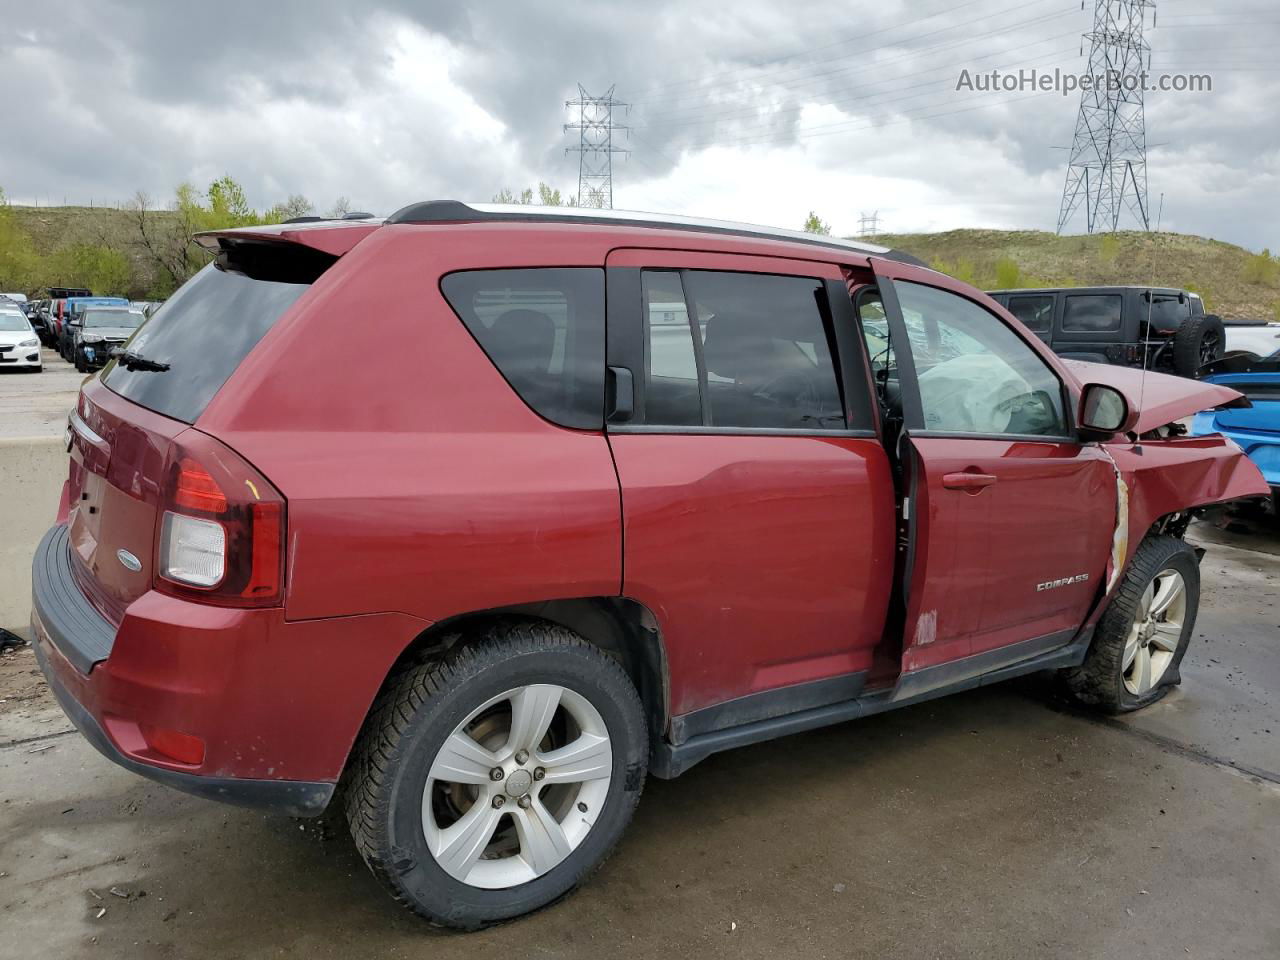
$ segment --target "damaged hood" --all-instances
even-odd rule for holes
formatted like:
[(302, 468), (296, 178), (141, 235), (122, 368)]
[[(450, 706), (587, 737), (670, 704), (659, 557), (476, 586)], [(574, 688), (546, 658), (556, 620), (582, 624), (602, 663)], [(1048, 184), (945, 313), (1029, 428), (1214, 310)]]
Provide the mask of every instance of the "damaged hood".
[(1225, 386), (1148, 371), (1144, 375), (1143, 371), (1127, 367), (1064, 359), (1064, 363), (1081, 383), (1100, 383), (1121, 390), (1140, 411), (1135, 431), (1140, 435), (1165, 425), (1191, 416), (1203, 410), (1251, 406), (1251, 402), (1238, 391)]

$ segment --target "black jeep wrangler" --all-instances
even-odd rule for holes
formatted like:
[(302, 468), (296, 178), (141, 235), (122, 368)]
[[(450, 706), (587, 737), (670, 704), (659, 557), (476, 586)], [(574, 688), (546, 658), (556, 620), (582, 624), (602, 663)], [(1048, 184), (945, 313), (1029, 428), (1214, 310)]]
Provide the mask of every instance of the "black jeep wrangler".
[(1133, 286), (1102, 286), (1096, 287), (1028, 289), (988, 291), (990, 295), (1064, 358), (1138, 367), (1153, 369), (1188, 377), (1195, 376), (1200, 367), (1221, 357), (1224, 351), (1224, 324), (1220, 317), (1205, 313), (1200, 295), (1180, 289)]

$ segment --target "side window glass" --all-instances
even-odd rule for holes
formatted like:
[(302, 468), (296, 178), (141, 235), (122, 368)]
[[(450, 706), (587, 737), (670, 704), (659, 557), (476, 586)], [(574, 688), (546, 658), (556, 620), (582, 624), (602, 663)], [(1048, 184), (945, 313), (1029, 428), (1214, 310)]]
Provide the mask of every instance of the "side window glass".
[(702, 425), (702, 416), (697, 359), (680, 274), (672, 271), (644, 271), (642, 275), (645, 333), (645, 365), (646, 373), (645, 402), (647, 423), (674, 426)]
[(445, 298), (498, 369), (523, 400), (540, 415), (563, 426), (585, 429), (603, 428), (604, 365), (604, 270), (593, 268), (540, 268), (528, 269), (463, 271), (445, 276), (441, 285)]
[(1009, 298), (1008, 309), (1017, 319), (1035, 333), (1044, 334), (1050, 332), (1055, 299), (1053, 295), (1040, 295), (1036, 296), (1014, 296)]
[(993, 314), (960, 296), (919, 284), (901, 283), (896, 285), (910, 341), (927, 431), (982, 435), (1067, 436), (1061, 382), (1037, 353)]
[(1070, 295), (1065, 297), (1062, 330), (1069, 332), (1115, 332), (1121, 329), (1121, 295)]
[(690, 271), (682, 274), (706, 373), (705, 396), (711, 426), (808, 430), (837, 430), (846, 427), (829, 337), (830, 324), (824, 285), (817, 279), (771, 275)]

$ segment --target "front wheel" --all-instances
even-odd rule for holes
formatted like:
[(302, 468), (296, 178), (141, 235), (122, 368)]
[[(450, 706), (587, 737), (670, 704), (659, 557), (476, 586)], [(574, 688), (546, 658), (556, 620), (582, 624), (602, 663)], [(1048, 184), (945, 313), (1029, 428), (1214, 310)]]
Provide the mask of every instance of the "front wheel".
[(572, 890), (605, 859), (632, 817), (647, 768), (647, 734), (640, 699), (619, 662), (565, 629), (541, 623), (517, 623), (494, 629), (445, 660), (414, 667), (381, 697), (358, 747), (347, 792), (346, 811), (357, 848), (375, 875), (400, 903), (436, 924), (473, 930), (541, 908)]
[(1182, 540), (1164, 535), (1146, 538), (1139, 547), (1123, 579), (1101, 619), (1083, 665), (1064, 672), (1067, 689), (1078, 701), (1108, 713), (1132, 712), (1158, 700), (1180, 681), (1180, 666), (1194, 628), (1199, 602), (1199, 566), (1193, 549)]

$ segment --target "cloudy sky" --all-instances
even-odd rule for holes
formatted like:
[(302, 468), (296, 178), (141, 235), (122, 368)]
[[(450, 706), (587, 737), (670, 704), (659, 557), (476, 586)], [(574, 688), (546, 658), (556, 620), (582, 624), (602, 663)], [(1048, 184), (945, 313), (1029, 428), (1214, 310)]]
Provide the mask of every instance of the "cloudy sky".
[[(916, 231), (969, 227), (1054, 229), (1079, 98), (1056, 92), (956, 90), (961, 71), (1085, 70), (1080, 35), (1091, 28), (1093, 0), (1082, 11), (1079, 0), (893, 0), (572, 2), (269, 0), (130, 0), (0, 0), (0, 186), (19, 203), (118, 203), (140, 190), (163, 204), (184, 179), (201, 184), (229, 172), (261, 208), (300, 192), (322, 210), (344, 195), (356, 208), (385, 214), (410, 201), (442, 197), (481, 200), (543, 180), (569, 193), (577, 190), (576, 136), (563, 132), (579, 82), (593, 95), (610, 89), (633, 106), (617, 115), (631, 130), (615, 137), (630, 153), (614, 160), (615, 206), (798, 226), (812, 208), (844, 235), (857, 232), (861, 212), (879, 211), (883, 230)], [(1210, 73), (1213, 92), (1147, 94), (1151, 206), (1164, 194), (1163, 227), (1260, 247), (1280, 248), (1280, 9), (1270, 0), (1160, 0), (1156, 28), (1146, 19), (1155, 73)]]

